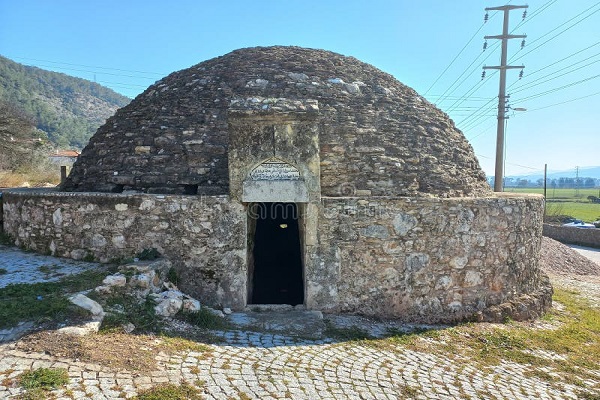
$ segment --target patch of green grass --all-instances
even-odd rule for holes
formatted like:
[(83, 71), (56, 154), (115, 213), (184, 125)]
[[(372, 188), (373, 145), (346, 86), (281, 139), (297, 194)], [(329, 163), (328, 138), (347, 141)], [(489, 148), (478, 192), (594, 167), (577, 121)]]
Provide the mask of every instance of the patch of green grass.
[(179, 278), (175, 268), (172, 267), (168, 270), (167, 275), (167, 280), (172, 283), (176, 285), (180, 284), (179, 283)]
[(19, 400), (47, 400), (48, 398), (48, 394), (46, 390), (39, 388), (34, 388), (36, 389), (31, 389), (26, 391), (26, 392), (20, 394), (14, 399)]
[(187, 384), (176, 385), (174, 384), (164, 384), (141, 392), (135, 397), (132, 399), (139, 400), (199, 400), (203, 398), (199, 390), (194, 387)]
[(12, 284), (0, 289), (0, 329), (13, 326), (22, 321), (32, 321), (47, 320), (56, 321), (71, 316), (82, 316), (88, 312), (80, 308), (72, 305), (67, 298), (69, 294), (92, 288), (99, 285), (108, 272), (89, 270), (76, 275), (70, 275), (58, 281), (29, 284)]
[[(573, 188), (558, 188), (554, 189), (548, 186), (547, 191), (547, 200), (579, 200), (587, 202), (587, 196), (599, 196), (599, 188), (584, 188), (577, 190)], [(543, 194), (543, 188), (514, 188), (505, 188), (505, 192), (524, 193), (528, 193)]]
[(437, 339), (440, 335), (440, 331), (437, 329), (419, 329), (421, 328), (410, 331), (401, 331), (393, 329), (388, 329), (387, 334), (389, 335), (388, 342), (397, 345), (402, 345), (406, 346), (415, 344), (413, 343), (420, 338), (425, 337)]
[[(116, 330), (121, 330), (124, 324), (131, 323), (136, 327), (134, 332), (141, 333), (147, 333), (151, 332), (158, 333), (162, 331), (163, 325), (160, 319), (156, 314), (154, 308), (156, 304), (149, 296), (143, 302), (139, 302), (135, 297), (124, 294), (118, 294), (105, 299), (104, 303), (106, 304), (105, 310), (109, 311), (106, 315), (102, 322), (101, 332), (112, 332)], [(108, 310), (119, 307), (123, 312), (111, 312)]]
[[(600, 219), (600, 204), (596, 203), (592, 203), (586, 198), (589, 196), (599, 196), (599, 189), (580, 189), (577, 195), (576, 189), (549, 189), (547, 190), (546, 217), (563, 216), (568, 216), (582, 220), (586, 222), (591, 222)], [(543, 194), (543, 189), (539, 188), (507, 188), (506, 192), (527, 193), (534, 193)]]
[(345, 327), (338, 327), (326, 320), (326, 328), (324, 334), (329, 337), (342, 341), (354, 341), (372, 339), (372, 336), (365, 330), (357, 326)]
[(203, 343), (199, 343), (193, 340), (188, 339), (180, 337), (173, 337), (162, 335), (161, 338), (169, 349), (170, 350), (176, 352), (187, 351), (191, 351), (207, 353), (213, 353), (210, 347)]
[(6, 233), (2, 232), (0, 232), (0, 245), (7, 245), (9, 246), (14, 245), (14, 240), (11, 236)]
[(45, 274), (50, 274), (54, 272), (59, 269), (60, 269), (60, 267), (56, 265), (43, 265), (38, 267), (38, 271), (39, 271)]
[(38, 388), (46, 390), (51, 390), (67, 384), (69, 381), (67, 370), (62, 368), (40, 368), (38, 369), (24, 372), (18, 379), (19, 385), (26, 389), (36, 389)]
[(181, 319), (203, 329), (212, 330), (223, 330), (229, 328), (230, 325), (227, 320), (222, 317), (215, 315), (212, 311), (207, 309), (203, 307), (198, 312), (192, 312), (182, 311), (176, 315)]
[(90, 253), (88, 253), (83, 257), (82, 261), (89, 262), (95, 262), (96, 260), (94, 254)]

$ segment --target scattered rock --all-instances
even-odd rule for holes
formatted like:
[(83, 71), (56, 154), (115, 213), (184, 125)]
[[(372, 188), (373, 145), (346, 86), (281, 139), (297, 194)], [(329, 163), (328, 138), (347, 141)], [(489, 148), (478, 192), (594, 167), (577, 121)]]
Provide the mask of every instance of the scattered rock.
[(92, 333), (97, 333), (101, 324), (101, 321), (90, 321), (83, 324), (74, 326), (69, 326), (58, 329), (57, 332), (65, 334), (69, 334), (73, 335), (82, 336)]
[(89, 311), (95, 319), (99, 319), (101, 320), (104, 316), (104, 312), (102, 306), (95, 301), (80, 293), (69, 297), (69, 301), (74, 304), (80, 307)]
[(118, 287), (123, 287), (126, 285), (127, 281), (125, 276), (121, 274), (116, 274), (114, 275), (110, 275), (105, 278), (102, 283), (106, 286), (111, 287), (113, 286)]
[(178, 313), (181, 309), (183, 305), (183, 300), (176, 298), (167, 298), (160, 301), (154, 308), (157, 315), (165, 317), (172, 317)]
[(135, 325), (130, 322), (127, 323), (122, 325), (122, 328), (125, 333), (130, 333), (134, 331), (136, 327), (135, 326)]
[(200, 310), (201, 306), (200, 302), (198, 300), (194, 299), (184, 299), (183, 302), (183, 310), (187, 311), (188, 312), (197, 312)]

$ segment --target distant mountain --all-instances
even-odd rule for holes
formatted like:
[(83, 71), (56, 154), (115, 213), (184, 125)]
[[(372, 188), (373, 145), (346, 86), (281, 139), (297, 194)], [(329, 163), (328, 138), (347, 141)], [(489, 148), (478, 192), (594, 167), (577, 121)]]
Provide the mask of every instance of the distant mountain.
[(99, 126), (119, 108), (129, 103), (130, 99), (98, 84), (86, 80), (17, 63), (7, 58), (0, 56), (0, 99), (29, 115), (35, 120), (37, 128), (45, 132), (52, 143), (59, 147), (66, 148), (83, 148)]
[[(578, 174), (580, 178), (589, 178), (600, 179), (600, 166), (596, 166), (594, 167), (583, 167), (579, 168), (579, 174)], [(573, 169), (560, 171), (548, 171), (547, 177), (548, 179), (571, 178), (576, 178), (576, 172), (574, 168)], [(538, 172), (524, 175), (515, 175), (507, 176), (507, 178), (518, 179), (523, 179), (535, 182), (535, 181), (539, 179), (543, 179), (544, 175), (543, 171)]]

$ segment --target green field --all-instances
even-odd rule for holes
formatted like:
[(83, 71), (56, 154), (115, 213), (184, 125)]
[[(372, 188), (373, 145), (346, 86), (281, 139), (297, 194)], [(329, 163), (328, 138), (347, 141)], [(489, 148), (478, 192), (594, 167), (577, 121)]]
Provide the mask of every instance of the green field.
[[(558, 189), (548, 188), (547, 192), (546, 215), (551, 217), (565, 215), (580, 219), (586, 222), (590, 222), (600, 220), (600, 204), (596, 203), (591, 203), (586, 197), (591, 196), (600, 197), (599, 189)], [(504, 192), (527, 193), (532, 193), (543, 194), (543, 188), (506, 188)]]

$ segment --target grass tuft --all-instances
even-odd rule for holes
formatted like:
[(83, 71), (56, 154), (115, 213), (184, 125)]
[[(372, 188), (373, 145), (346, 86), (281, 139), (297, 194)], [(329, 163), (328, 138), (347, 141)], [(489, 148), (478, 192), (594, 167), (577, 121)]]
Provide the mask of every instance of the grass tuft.
[(26, 389), (36, 389), (51, 390), (67, 384), (69, 381), (67, 370), (62, 368), (41, 368), (34, 370), (25, 372), (21, 374), (18, 381), (21, 386)]
[(56, 282), (46, 282), (30, 284), (12, 284), (0, 289), (0, 329), (17, 325), (20, 321), (37, 321), (42, 320), (57, 321), (71, 316), (76, 317), (83, 317), (87, 312), (79, 307), (72, 305), (67, 298), (69, 294), (93, 288), (101, 283), (107, 272), (89, 270), (76, 275), (70, 275)]
[(216, 315), (210, 310), (206, 308), (202, 307), (199, 311), (195, 312), (182, 311), (177, 314), (179, 318), (191, 324), (203, 329), (212, 330), (223, 330), (229, 328), (229, 324), (227, 320), (220, 316)]
[(346, 327), (338, 327), (327, 321), (326, 324), (326, 328), (324, 334), (329, 337), (342, 341), (354, 341), (372, 339), (371, 335), (365, 330), (361, 328), (356, 326)]
[[(148, 332), (158, 333), (162, 331), (163, 325), (160, 318), (156, 314), (154, 308), (156, 304), (149, 296), (141, 303), (135, 297), (124, 294), (118, 295), (112, 296), (104, 300), (105, 308), (108, 312), (102, 322), (101, 332), (110, 332), (121, 331), (124, 324), (131, 323), (135, 326), (134, 332), (141, 333), (139, 332), (150, 333)], [(111, 309), (120, 311), (110, 312)]]
[(141, 392), (133, 399), (138, 400), (199, 400), (203, 398), (199, 390), (194, 387), (187, 384), (176, 385), (174, 384), (164, 384)]

